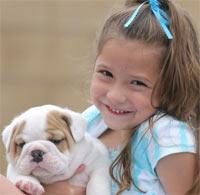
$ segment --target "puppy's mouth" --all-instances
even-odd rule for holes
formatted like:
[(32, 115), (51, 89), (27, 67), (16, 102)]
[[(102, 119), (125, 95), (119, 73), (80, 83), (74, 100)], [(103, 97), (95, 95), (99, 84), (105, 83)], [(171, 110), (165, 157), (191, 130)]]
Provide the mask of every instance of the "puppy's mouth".
[(47, 168), (42, 167), (39, 165), (35, 166), (31, 171), (31, 175), (37, 176), (46, 175), (53, 174), (49, 171), (51, 170), (45, 169)]
[(45, 178), (58, 176), (62, 177), (60, 176), (65, 175), (63, 168), (62, 170), (53, 171), (53, 170), (42, 167), (39, 165), (38, 165), (32, 169), (30, 173), (30, 175), (31, 175), (38, 178)]
[(31, 173), (38, 173), (42, 171), (49, 172), (48, 169), (45, 168), (40, 166), (41, 165), (38, 165), (34, 167), (31, 171)]

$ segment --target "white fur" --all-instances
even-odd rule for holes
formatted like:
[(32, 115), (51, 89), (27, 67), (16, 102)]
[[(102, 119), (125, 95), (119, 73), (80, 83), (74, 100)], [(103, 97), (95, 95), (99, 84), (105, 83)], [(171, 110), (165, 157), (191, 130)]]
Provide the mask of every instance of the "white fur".
[[(108, 170), (109, 164), (110, 164), (107, 151), (104, 145), (98, 140), (85, 132), (86, 127), (86, 123), (81, 115), (70, 110), (51, 105), (44, 105), (46, 106), (35, 107), (30, 109), (14, 119), (11, 124), (5, 128), (2, 134), (5, 147), (8, 150), (14, 128), (18, 124), (25, 121), (25, 126), (20, 135), (25, 142), (26, 142), (19, 157), (15, 160), (11, 158), (9, 152), (7, 155), (8, 163), (7, 176), (16, 186), (16, 184), (23, 190), (28, 189), (27, 192), (34, 195), (39, 195), (43, 193), (44, 189), (41, 184), (42, 183), (47, 184), (67, 179), (74, 185), (86, 185), (86, 180), (89, 179), (86, 189), (86, 195), (107, 195), (111, 194), (110, 189), (110, 182)], [(59, 151), (55, 144), (46, 139), (45, 134), (45, 130), (47, 123), (47, 114), (51, 111), (58, 111), (65, 114), (71, 124), (70, 128), (72, 132), (73, 137), (76, 142), (70, 150), (63, 153)], [(40, 150), (45, 152), (42, 162), (37, 163), (32, 161), (31, 150)], [(82, 163), (87, 167), (82, 173), (74, 175), (75, 172)]]

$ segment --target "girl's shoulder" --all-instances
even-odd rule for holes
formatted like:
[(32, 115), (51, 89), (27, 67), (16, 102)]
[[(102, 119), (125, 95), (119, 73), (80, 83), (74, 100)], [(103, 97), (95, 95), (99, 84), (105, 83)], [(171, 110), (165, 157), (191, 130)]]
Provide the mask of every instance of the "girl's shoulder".
[(146, 121), (139, 126), (136, 133), (135, 138), (140, 139), (143, 137), (147, 139), (152, 142), (158, 142), (158, 144), (168, 146), (173, 145), (186, 144), (190, 145), (190, 144), (194, 145), (195, 141), (195, 129), (191, 128), (188, 124), (173, 117), (161, 112), (156, 113), (151, 119)]
[(147, 121), (140, 125), (140, 126), (135, 133), (132, 139), (132, 152), (133, 158), (148, 159), (150, 163), (152, 168), (154, 168), (159, 160), (164, 157), (171, 154), (185, 152), (195, 153), (196, 149), (195, 130), (191, 128), (188, 124), (173, 117), (163, 113), (157, 113), (151, 120)]
[[(138, 131), (142, 134), (148, 132), (147, 134), (153, 135), (151, 136), (155, 138), (156, 138), (160, 141), (161, 138), (161, 142), (164, 138), (171, 138), (174, 142), (179, 140), (180, 141), (185, 141), (186, 143), (186, 136), (188, 140), (188, 141), (194, 143), (194, 139), (195, 129), (191, 128), (187, 123), (179, 120), (174, 117), (173, 117), (162, 112), (157, 112), (152, 118), (151, 120), (146, 121), (142, 124), (140, 126), (138, 129)], [(173, 138), (176, 138), (174, 141)]]

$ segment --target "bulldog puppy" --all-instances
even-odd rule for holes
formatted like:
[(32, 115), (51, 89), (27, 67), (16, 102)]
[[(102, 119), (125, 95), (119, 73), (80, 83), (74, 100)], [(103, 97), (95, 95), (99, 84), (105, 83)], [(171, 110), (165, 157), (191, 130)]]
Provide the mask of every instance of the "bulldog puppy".
[[(108, 167), (110, 163), (109, 160), (108, 153), (104, 145), (98, 140), (92, 137), (85, 131), (87, 124), (83, 117), (78, 113), (52, 105), (45, 105), (43, 106), (31, 108), (14, 119), (11, 124), (4, 129), (2, 134), (3, 138), (3, 142), (5, 146), (8, 163), (7, 176), (15, 185), (25, 192), (32, 195), (39, 195), (45, 192), (42, 184), (49, 184), (58, 181), (69, 179), (70, 182), (75, 185), (86, 186), (86, 193), (88, 195), (110, 195), (110, 183)], [(74, 174), (83, 163), (85, 166), (85, 170), (79, 174)], [(86, 185), (85, 177), (89, 179)]]

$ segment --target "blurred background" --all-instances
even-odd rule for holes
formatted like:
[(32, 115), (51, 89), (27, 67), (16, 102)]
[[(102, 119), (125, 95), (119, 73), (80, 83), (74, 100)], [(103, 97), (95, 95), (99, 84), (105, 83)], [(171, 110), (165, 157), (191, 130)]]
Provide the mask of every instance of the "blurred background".
[[(113, 0), (0, 0), (0, 133), (7, 124), (9, 124), (13, 117), (31, 107), (46, 104), (55, 104), (64, 107), (66, 106), (76, 111), (82, 112), (89, 104), (89, 86), (94, 58), (94, 46), (96, 33), (104, 19), (113, 9), (121, 5), (123, 1)], [(177, 0), (191, 15), (197, 30), (200, 32), (200, 26), (199, 22), (200, 14), (200, 0)], [(0, 138), (0, 173), (5, 174), (6, 164), (3, 145)]]

